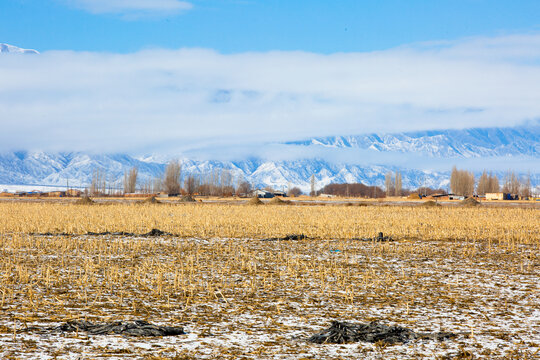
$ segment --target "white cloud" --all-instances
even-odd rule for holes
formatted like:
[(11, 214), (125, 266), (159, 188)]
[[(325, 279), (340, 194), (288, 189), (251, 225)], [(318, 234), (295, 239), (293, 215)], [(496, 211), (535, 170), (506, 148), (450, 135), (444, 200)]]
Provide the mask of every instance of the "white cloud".
[(344, 53), (327, 55), (299, 52), (246, 53), (226, 55), (203, 49), (153, 50), (124, 55), (100, 53), (46, 52), (39, 56), (0, 56), (0, 149), (24, 148), (113, 151), (151, 151), (155, 149), (173, 149), (186, 150), (217, 139), (223, 144), (238, 144), (268, 141), (292, 140), (313, 136), (451, 128), (511, 126), (527, 120), (540, 118), (540, 50), (540, 33), (509, 37), (468, 39), (442, 44), (423, 44), (369, 53)]
[(107, 13), (111, 13), (133, 15), (156, 14), (165, 14), (176, 13), (182, 11), (192, 9), (192, 4), (186, 1), (174, 0), (66, 0), (72, 5), (76, 7), (96, 14)]

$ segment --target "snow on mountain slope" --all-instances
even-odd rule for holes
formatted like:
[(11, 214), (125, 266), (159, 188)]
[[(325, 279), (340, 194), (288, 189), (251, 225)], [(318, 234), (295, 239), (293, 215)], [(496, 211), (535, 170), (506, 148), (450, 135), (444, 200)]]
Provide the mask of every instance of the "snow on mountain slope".
[[(291, 146), (326, 148), (350, 148), (373, 149), (377, 152), (395, 152), (426, 155), (439, 159), (450, 158), (454, 160), (474, 158), (480, 159), (482, 163), (491, 156), (508, 157), (509, 165), (520, 155), (525, 155), (532, 159), (531, 178), (533, 186), (540, 186), (540, 169), (534, 168), (540, 158), (540, 126), (502, 129), (482, 129), (430, 131), (403, 134), (347, 136), (323, 138), (287, 143)], [(404, 187), (413, 189), (422, 186), (447, 188), (450, 168), (446, 171), (419, 170), (414, 163), (382, 165), (367, 160), (359, 164), (331, 161), (307, 156), (297, 160), (272, 161), (256, 158), (237, 161), (226, 161), (182, 159), (182, 174), (214, 175), (223, 169), (231, 170), (236, 181), (247, 180), (257, 187), (271, 186), (277, 189), (285, 189), (289, 186), (299, 186), (304, 192), (309, 191), (311, 175), (315, 175), (318, 189), (329, 183), (360, 182), (370, 185), (384, 186), (385, 173), (398, 171), (402, 173)], [(87, 186), (91, 181), (93, 172), (98, 168), (113, 186), (121, 188), (124, 172), (134, 166), (138, 167), (140, 183), (162, 175), (170, 156), (154, 155), (135, 158), (124, 154), (54, 153), (22, 151), (0, 154), (0, 184), (56, 185)], [(495, 172), (501, 180), (505, 172)]]
[[(98, 168), (114, 187), (121, 187), (124, 172), (134, 166), (138, 166), (140, 182), (162, 176), (166, 165), (162, 163), (146, 162), (138, 160), (127, 155), (93, 155), (81, 153), (69, 153), (49, 154), (41, 152), (18, 152), (0, 155), (0, 184), (55, 185), (85, 186), (91, 183), (93, 172)], [(396, 171), (397, 167), (347, 165), (330, 163), (316, 159), (307, 159), (291, 161), (278, 161), (250, 160), (229, 162), (221, 161), (199, 161), (182, 159), (182, 174), (212, 175), (224, 169), (231, 171), (235, 181), (247, 180), (256, 187), (272, 186), (277, 189), (285, 189), (289, 186), (298, 186), (306, 192), (310, 187), (310, 176), (315, 175), (318, 188), (333, 182), (362, 182), (366, 184), (384, 185), (384, 174), (388, 171)], [(438, 187), (447, 185), (448, 173), (429, 173), (418, 170), (400, 169), (403, 174), (403, 185), (407, 187), (417, 187), (421, 185)]]
[(475, 129), (457, 130), (425, 131), (393, 134), (371, 134), (352, 136), (339, 136), (319, 138), (296, 142), (288, 142), (292, 145), (315, 145), (334, 148), (354, 148), (369, 149), (384, 152), (389, 151), (420, 154), (432, 157), (459, 157), (468, 158), (494, 156), (521, 155), (540, 157), (540, 124), (527, 127)]
[(68, 181), (71, 186), (87, 186), (91, 181), (93, 172), (97, 169), (102, 170), (111, 179), (115, 179), (119, 186), (122, 182), (124, 171), (134, 166), (138, 167), (141, 175), (150, 177), (163, 171), (165, 166), (161, 164), (143, 162), (126, 155), (97, 155), (81, 153), (56, 153), (52, 154), (43, 152), (21, 152), (0, 154), (0, 184), (28, 184), (51, 185), (65, 185)]
[(11, 45), (3, 43), (0, 43), (0, 53), (24, 54), (39, 54), (39, 52), (35, 50), (31, 49), (25, 49), (21, 48)]

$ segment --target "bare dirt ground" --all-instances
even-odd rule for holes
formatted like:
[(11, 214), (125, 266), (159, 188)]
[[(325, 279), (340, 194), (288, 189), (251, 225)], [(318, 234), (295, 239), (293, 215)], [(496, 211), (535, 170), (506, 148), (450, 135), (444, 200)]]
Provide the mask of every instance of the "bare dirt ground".
[[(488, 241), (402, 239), (392, 242), (369, 242), (353, 240), (319, 240), (264, 241), (251, 239), (114, 236), (49, 236), (14, 233), (0, 234), (0, 358), (8, 359), (299, 359), (537, 359), (540, 355), (540, 261), (537, 239), (526, 244), (492, 242)], [(333, 319), (363, 324), (375, 320), (388, 325), (399, 325), (418, 332), (449, 331), (457, 334), (456, 338), (443, 341), (419, 340), (391, 345), (385, 343), (313, 344), (305, 341), (312, 335), (328, 327)], [(133, 337), (117, 335), (89, 335), (83, 332), (56, 332), (49, 329), (72, 319), (106, 322), (118, 320), (146, 320), (155, 324), (185, 327), (187, 334), (169, 337)]]

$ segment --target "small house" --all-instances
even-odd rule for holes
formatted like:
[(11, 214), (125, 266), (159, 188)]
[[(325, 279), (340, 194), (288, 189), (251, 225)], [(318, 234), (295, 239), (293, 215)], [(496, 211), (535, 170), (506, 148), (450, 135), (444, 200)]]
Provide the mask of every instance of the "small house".
[(253, 197), (264, 198), (272, 198), (275, 196), (274, 193), (271, 192), (266, 190), (258, 190), (260, 189), (252, 191), (252, 195)]
[(80, 197), (82, 193), (80, 190), (74, 189), (68, 189), (65, 193), (66, 196), (73, 197)]

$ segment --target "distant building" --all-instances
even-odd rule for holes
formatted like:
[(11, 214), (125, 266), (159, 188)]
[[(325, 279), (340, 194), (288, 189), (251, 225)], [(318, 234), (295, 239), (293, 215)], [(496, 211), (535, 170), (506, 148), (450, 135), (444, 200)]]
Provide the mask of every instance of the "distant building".
[(519, 196), (508, 193), (498, 192), (500, 193), (486, 193), (486, 200), (518, 200), (518, 197)]
[(453, 197), (457, 196), (454, 194), (433, 194), (424, 197), (422, 197), (426, 199), (441, 200), (450, 200), (451, 195)]
[(283, 191), (274, 191), (273, 194), (274, 196), (285, 197), (288, 195)]
[(253, 191), (252, 194), (253, 197), (264, 198), (272, 198), (275, 196), (274, 193), (271, 192), (266, 190), (262, 190), (258, 189)]
[(67, 194), (66, 193), (65, 191), (53, 191), (45, 193), (48, 197), (63, 197)]
[(80, 197), (82, 193), (82, 191), (75, 189), (70, 189), (65, 192), (66, 197), (67, 196), (72, 197)]

